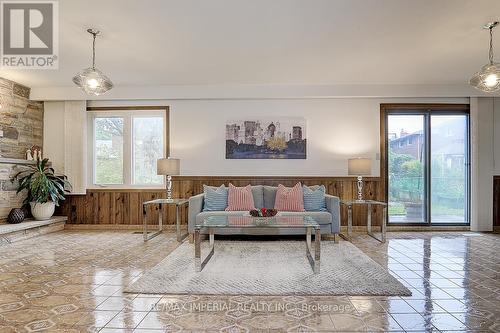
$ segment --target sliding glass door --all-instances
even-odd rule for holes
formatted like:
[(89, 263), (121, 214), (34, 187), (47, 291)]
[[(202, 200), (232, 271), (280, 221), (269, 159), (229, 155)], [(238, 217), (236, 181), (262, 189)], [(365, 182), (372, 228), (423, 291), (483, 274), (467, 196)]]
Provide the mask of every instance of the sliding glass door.
[(389, 204), (389, 223), (396, 224), (469, 224), (469, 120), (468, 113), (463, 111), (435, 110), (399, 110), (395, 109), (386, 111), (385, 135), (386, 139), (387, 192)]
[(430, 165), (431, 181), (430, 185), (431, 195), (431, 205), (430, 210), (432, 223), (464, 223), (468, 222), (468, 168), (469, 163), (468, 144), (468, 120), (466, 115), (430, 115), (430, 138), (431, 142), (430, 159)]

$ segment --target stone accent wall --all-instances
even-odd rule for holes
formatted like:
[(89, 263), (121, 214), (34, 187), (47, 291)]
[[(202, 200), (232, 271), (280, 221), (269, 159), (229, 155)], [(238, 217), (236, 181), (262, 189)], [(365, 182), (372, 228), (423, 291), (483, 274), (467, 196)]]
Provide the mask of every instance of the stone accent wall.
[(26, 151), (34, 145), (42, 147), (43, 139), (43, 102), (29, 101), (29, 88), (17, 84), (6, 79), (0, 78), (0, 98), (2, 105), (0, 112), (0, 130), (3, 130), (3, 137), (0, 137), (0, 153), (1, 157), (24, 159)]
[[(3, 131), (3, 137), (0, 135), (0, 158), (6, 158), (25, 159), (26, 150), (30, 148), (34, 145), (41, 147), (43, 146), (43, 102), (29, 101), (30, 88), (26, 87), (6, 79), (0, 78), (0, 102), (2, 106), (0, 109), (0, 130)], [(22, 195), (16, 195), (16, 185), (11, 183), (10, 179), (17, 166), (14, 164), (5, 164), (0, 162), (0, 223), (5, 221), (10, 209), (21, 206), (24, 196)]]

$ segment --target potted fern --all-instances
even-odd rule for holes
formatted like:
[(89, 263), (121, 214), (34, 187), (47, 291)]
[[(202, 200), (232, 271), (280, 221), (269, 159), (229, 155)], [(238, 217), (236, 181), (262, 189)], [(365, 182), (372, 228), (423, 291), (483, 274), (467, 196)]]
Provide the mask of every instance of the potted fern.
[(58, 206), (60, 201), (65, 200), (65, 194), (71, 192), (71, 185), (68, 181), (66, 175), (55, 175), (54, 169), (50, 165), (49, 160), (46, 158), (42, 160), (37, 159), (36, 163), (33, 165), (26, 166), (13, 177), (13, 181), (17, 180), (19, 184), (17, 194), (26, 189), (27, 195), (24, 201), (25, 205), (30, 205), (31, 213), (36, 220), (48, 220), (54, 213), (55, 207)]

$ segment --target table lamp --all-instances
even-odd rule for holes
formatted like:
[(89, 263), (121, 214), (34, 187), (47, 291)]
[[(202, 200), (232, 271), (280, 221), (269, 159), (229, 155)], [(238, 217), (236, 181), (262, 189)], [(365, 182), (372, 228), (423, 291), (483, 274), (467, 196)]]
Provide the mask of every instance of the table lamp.
[(363, 183), (362, 176), (371, 174), (371, 159), (367, 158), (353, 158), (348, 160), (348, 175), (357, 176), (358, 200), (359, 201), (363, 201), (363, 195), (362, 191), (363, 187)]
[(173, 158), (163, 158), (157, 160), (157, 175), (166, 175), (167, 200), (172, 200), (172, 175), (180, 175), (180, 160)]

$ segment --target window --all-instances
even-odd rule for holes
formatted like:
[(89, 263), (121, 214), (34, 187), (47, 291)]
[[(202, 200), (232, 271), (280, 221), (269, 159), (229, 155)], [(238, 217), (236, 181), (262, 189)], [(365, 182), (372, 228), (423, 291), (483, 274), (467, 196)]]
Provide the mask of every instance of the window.
[(148, 107), (147, 109), (122, 110), (115, 108), (106, 109), (98, 108), (89, 108), (89, 147), (91, 147), (92, 157), (89, 162), (91, 170), (89, 181), (90, 186), (131, 187), (142, 187), (163, 186), (164, 178), (156, 174), (156, 160), (167, 155), (167, 119), (168, 111), (159, 109), (155, 110)]

